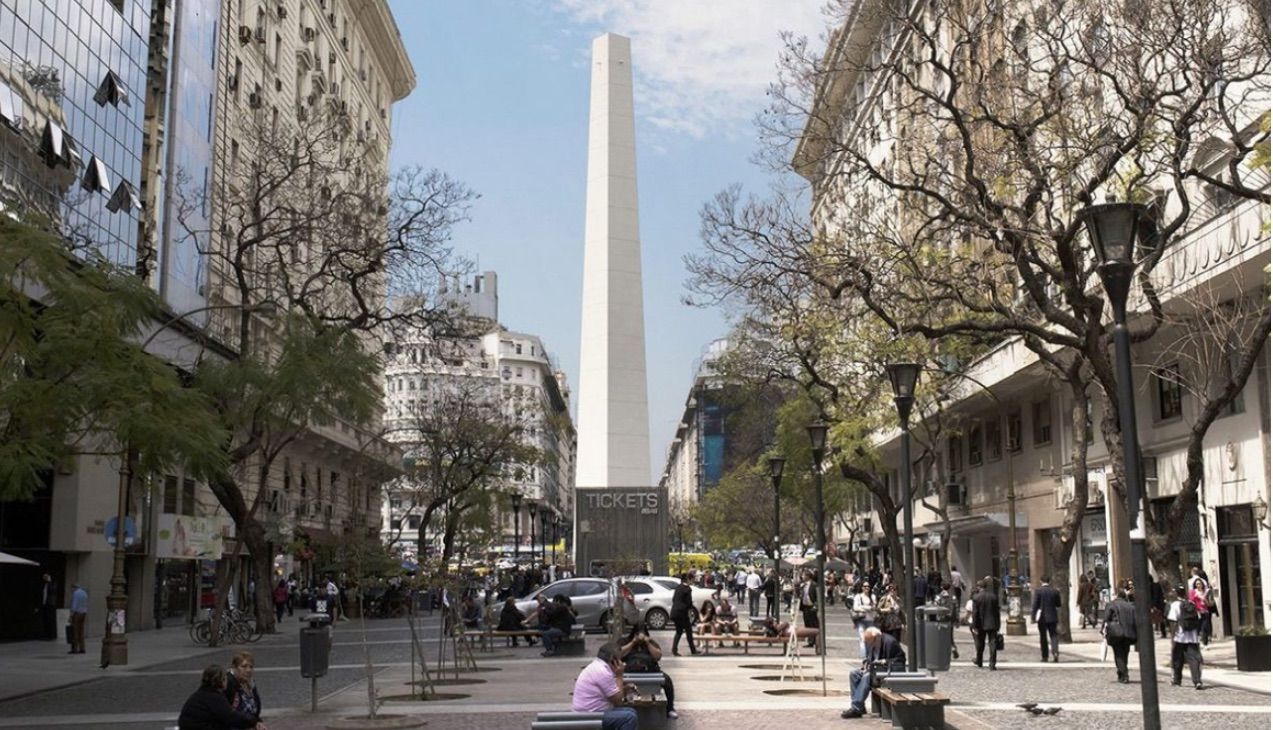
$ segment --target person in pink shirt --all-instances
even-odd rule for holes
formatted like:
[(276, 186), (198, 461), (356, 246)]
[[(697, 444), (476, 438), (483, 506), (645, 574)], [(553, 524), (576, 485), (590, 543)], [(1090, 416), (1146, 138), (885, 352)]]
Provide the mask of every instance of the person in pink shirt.
[(617, 649), (613, 644), (607, 643), (599, 648), (596, 658), (582, 670), (576, 681), (571, 708), (576, 712), (604, 712), (602, 730), (639, 730), (635, 708), (618, 706), (623, 702), (629, 687), (623, 680), (624, 664)]

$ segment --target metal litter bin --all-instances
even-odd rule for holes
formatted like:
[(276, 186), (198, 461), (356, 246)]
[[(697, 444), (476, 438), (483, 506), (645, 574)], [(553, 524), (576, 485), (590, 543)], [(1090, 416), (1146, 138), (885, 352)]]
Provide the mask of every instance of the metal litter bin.
[(317, 711), (317, 679), (327, 673), (332, 641), (332, 630), (329, 615), (325, 613), (314, 613), (306, 616), (302, 619), (308, 622), (308, 626), (300, 629), (300, 666), (302, 677), (311, 678), (311, 711)]
[(953, 636), (953, 626), (949, 618), (950, 610), (941, 606), (931, 605), (919, 609), (924, 616), (922, 654), (918, 663), (930, 671), (949, 671), (950, 661)]

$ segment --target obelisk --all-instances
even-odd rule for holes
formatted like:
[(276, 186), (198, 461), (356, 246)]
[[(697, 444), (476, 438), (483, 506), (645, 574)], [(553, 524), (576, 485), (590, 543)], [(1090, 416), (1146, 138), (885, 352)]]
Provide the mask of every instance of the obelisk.
[(577, 487), (644, 487), (650, 485), (648, 416), (640, 242), (639, 238), (633, 100), (630, 40), (608, 32), (593, 41), (588, 155), (576, 477)]

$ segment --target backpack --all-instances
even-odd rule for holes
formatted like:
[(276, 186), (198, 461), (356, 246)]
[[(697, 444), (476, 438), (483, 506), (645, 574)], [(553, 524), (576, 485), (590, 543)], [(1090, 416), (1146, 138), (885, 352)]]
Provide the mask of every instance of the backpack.
[(1192, 601), (1186, 600), (1180, 601), (1177, 623), (1179, 628), (1183, 631), (1197, 631), (1200, 627), (1200, 619), (1198, 611)]

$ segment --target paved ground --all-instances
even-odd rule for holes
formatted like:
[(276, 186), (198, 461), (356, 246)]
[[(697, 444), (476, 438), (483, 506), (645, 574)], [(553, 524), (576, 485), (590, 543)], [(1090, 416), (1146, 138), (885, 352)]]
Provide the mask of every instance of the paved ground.
[[(94, 661), (65, 655), (61, 646), (40, 643), (0, 645), (0, 698), (0, 728), (100, 728), (104, 730), (158, 730), (172, 724), (182, 701), (197, 684), (199, 670), (213, 659), (227, 664), (230, 650), (194, 650), (182, 630), (133, 634), (133, 665), (100, 670)], [(974, 668), (966, 629), (957, 636), (963, 656), (940, 678), (940, 688), (955, 701), (946, 716), (950, 727), (959, 729), (1136, 727), (1140, 721), (1139, 683), (1133, 668), (1133, 685), (1115, 683), (1112, 662), (1100, 662), (1100, 647), (1093, 632), (1078, 632), (1075, 644), (1063, 646), (1061, 664), (1040, 663), (1036, 637), (1010, 637), (996, 673)], [(848, 703), (843, 695), (849, 670), (859, 662), (846, 612), (832, 608), (827, 676), (831, 696), (821, 697), (821, 681), (781, 684), (756, 678), (780, 673), (775, 669), (751, 666), (782, 664), (775, 648), (753, 648), (749, 656), (733, 649), (714, 649), (709, 657), (667, 657), (663, 667), (675, 678), (680, 719), (672, 726), (678, 730), (888, 727), (877, 720), (842, 721), (837, 715)], [(378, 696), (407, 694), (412, 671), (410, 633), (401, 622), (368, 621), (365, 650), (357, 621), (338, 624), (330, 673), (319, 681), (320, 713), (309, 715), (309, 682), (299, 677), (296, 624), (250, 648), (256, 653), (260, 686), (271, 730), (306, 730), (323, 727), (334, 718), (366, 713), (365, 651), (373, 658)], [(434, 729), (526, 728), (535, 712), (568, 707), (574, 678), (586, 658), (539, 658), (538, 649), (498, 647), (476, 657), (486, 671), (461, 675), (479, 683), (439, 688), (469, 697), (441, 702), (386, 702), (381, 712), (418, 714)], [(1201, 720), (1207, 728), (1270, 728), (1269, 676), (1244, 674), (1222, 668), (1232, 660), (1232, 645), (1221, 642), (1207, 649), (1206, 691), (1172, 687), (1159, 675), (1164, 728), (1196, 727)], [(1014, 706), (1026, 700), (1063, 708), (1056, 716), (1035, 717)], [(439, 646), (435, 631), (425, 632), (423, 646), (434, 664)], [(802, 658), (809, 677), (819, 673), (822, 659), (808, 655)], [(814, 696), (775, 696), (769, 692), (800, 687)], [(590, 651), (602, 639), (589, 636)], [(667, 645), (670, 632), (655, 635)], [(1166, 643), (1159, 643), (1159, 658), (1165, 656)]]

